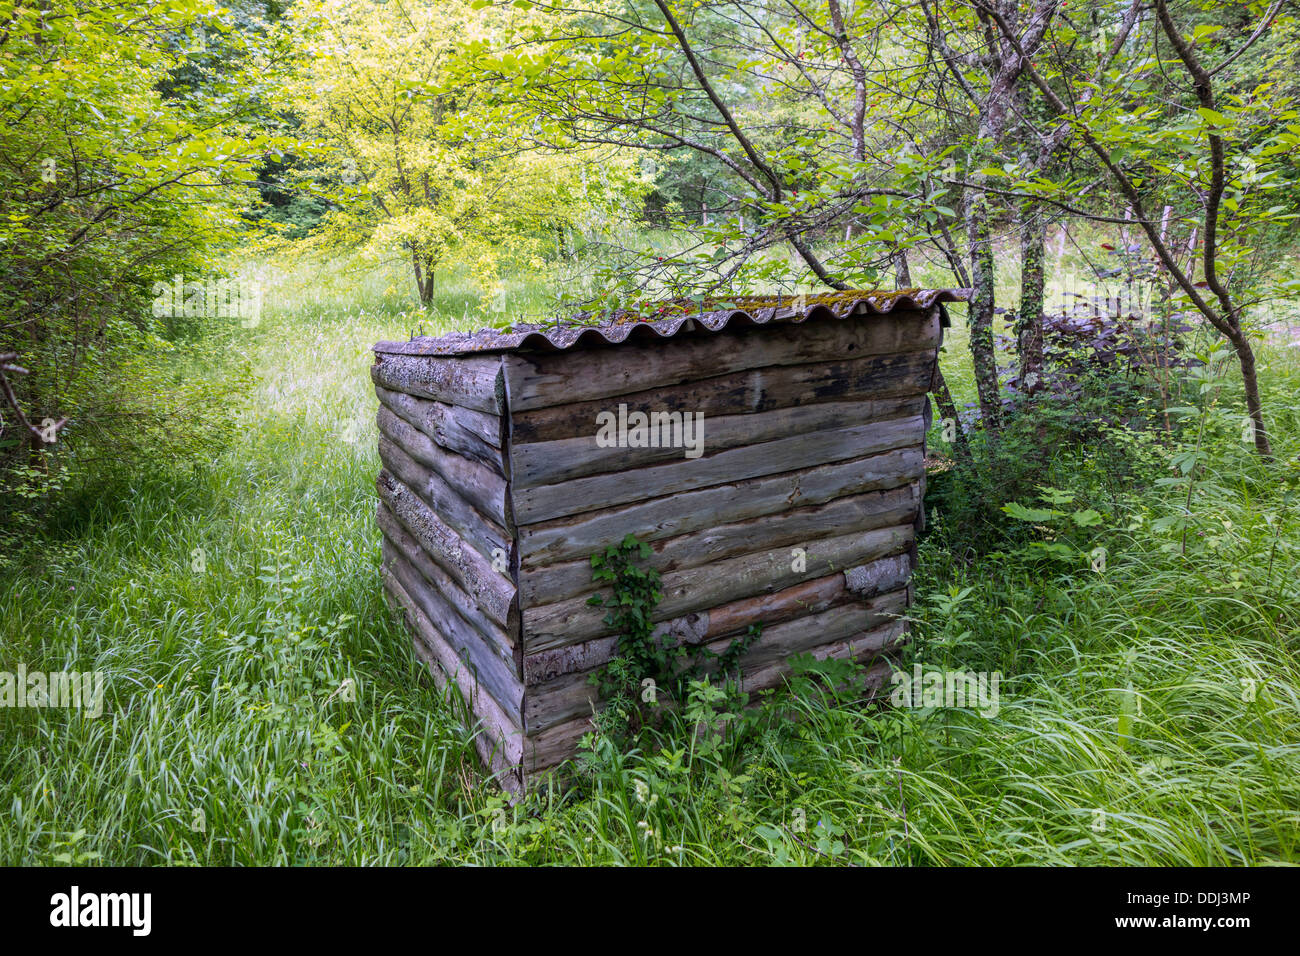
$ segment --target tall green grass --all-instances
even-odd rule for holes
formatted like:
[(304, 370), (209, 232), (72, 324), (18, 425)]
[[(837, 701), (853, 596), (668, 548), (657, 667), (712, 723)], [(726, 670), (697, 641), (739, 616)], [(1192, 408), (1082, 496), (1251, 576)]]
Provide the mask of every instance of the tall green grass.
[[(1178, 493), (1144, 481), (1112, 503), (1096, 536), (1109, 550), (1105, 572), (1037, 561), (1016, 551), (970, 559), (948, 546), (942, 516), (923, 548), (909, 660), (1004, 674), (997, 716), (952, 710), (879, 710), (812, 687), (736, 718), (725, 740), (670, 730), (657, 749), (589, 754), (577, 788), (510, 806), (481, 771), (455, 702), (436, 692), (380, 598), (372, 483), (378, 468), (368, 348), (377, 339), (489, 322), (468, 280), (445, 283), (435, 320), (411, 310), (393, 272), (285, 271), (260, 324), (231, 345), (253, 363), (257, 381), (229, 451), (192, 473), (152, 475), (95, 502), (57, 535), (33, 544), (21, 570), (0, 581), (0, 669), (104, 671), (109, 699), (97, 720), (73, 711), (0, 708), (0, 862), (116, 864), (508, 863), (1251, 864), (1297, 861), (1300, 832), (1300, 667), (1296, 666), (1300, 521), (1283, 499), (1279, 477), (1226, 437), (1217, 441), (1188, 549), (1151, 525), (1184, 504)], [(1266, 351), (1267, 391), (1281, 460), (1300, 452), (1300, 375), (1293, 350)], [(1086, 457), (1058, 461), (1054, 482), (1088, 484)], [(949, 381), (968, 399), (964, 349), (945, 353)]]

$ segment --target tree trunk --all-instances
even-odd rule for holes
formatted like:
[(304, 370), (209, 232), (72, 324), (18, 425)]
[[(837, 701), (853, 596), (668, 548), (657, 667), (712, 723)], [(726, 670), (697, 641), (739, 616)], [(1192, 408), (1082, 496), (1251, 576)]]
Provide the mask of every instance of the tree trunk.
[(420, 256), (416, 250), (412, 247), (411, 254), (415, 282), (417, 287), (417, 294), (422, 307), (427, 309), (431, 303), (434, 290), (435, 271), (436, 263)]
[(1022, 272), (1020, 308), (1016, 331), (1020, 364), (1020, 385), (1026, 394), (1033, 394), (1040, 385), (1044, 355), (1043, 326), (1045, 276), (1044, 255), (1046, 236), (1046, 221), (1041, 205), (1032, 200), (1025, 202), (1022, 212), (1021, 235)]
[(422, 266), (418, 254), (413, 245), (410, 246), (411, 252), (411, 258), (414, 275), (414, 279), (417, 289), (417, 296), (420, 300), (422, 305), (425, 304), (424, 297), (424, 286)]
[(1259, 455), (1268, 462), (1273, 459), (1271, 444), (1264, 421), (1257, 375), (1256, 359), (1248, 337), (1239, 330), (1235, 330), (1230, 339), (1238, 358), (1243, 378), (1243, 382), (1248, 413), (1253, 423), (1254, 444)]
[(943, 420), (950, 420), (953, 425), (953, 442), (958, 460), (968, 463), (972, 458), (968, 442), (962, 428), (956, 407), (937, 359), (931, 383), (930, 391), (934, 396)]
[(1001, 402), (993, 334), (994, 296), (994, 264), (989, 231), (987, 199), (980, 191), (971, 191), (967, 204), (968, 241), (971, 264), (972, 294), (968, 306), (969, 343), (983, 424), (991, 433), (999, 430), (1001, 422)]
[(895, 275), (895, 289), (913, 288), (913, 284), (908, 263), (906, 249), (895, 247), (892, 257)]

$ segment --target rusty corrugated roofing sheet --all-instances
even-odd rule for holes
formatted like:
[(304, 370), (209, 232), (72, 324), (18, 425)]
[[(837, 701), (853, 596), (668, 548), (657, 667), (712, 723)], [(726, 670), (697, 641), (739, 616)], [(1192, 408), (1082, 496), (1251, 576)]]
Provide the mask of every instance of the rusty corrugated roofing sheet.
[(970, 289), (874, 291), (855, 290), (805, 297), (750, 296), (716, 300), (724, 306), (700, 311), (695, 302), (680, 300), (653, 306), (654, 314), (669, 314), (665, 319), (618, 313), (612, 318), (596, 324), (574, 322), (546, 325), (518, 325), (510, 329), (483, 329), (475, 333), (455, 332), (438, 337), (417, 337), (408, 342), (377, 342), (375, 352), (394, 354), (452, 355), (532, 349), (563, 350), (585, 345), (616, 344), (632, 339), (670, 338), (683, 329), (691, 333), (699, 324), (714, 332), (729, 328), (803, 321), (821, 317), (842, 318), (852, 314), (882, 314), (898, 309), (926, 309), (941, 303), (967, 301)]

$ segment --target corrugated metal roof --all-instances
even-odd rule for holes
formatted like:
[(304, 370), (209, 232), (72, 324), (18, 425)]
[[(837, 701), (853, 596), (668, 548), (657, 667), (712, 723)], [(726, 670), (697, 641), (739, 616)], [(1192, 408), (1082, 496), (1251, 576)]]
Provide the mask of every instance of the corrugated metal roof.
[(614, 317), (595, 324), (576, 321), (546, 325), (517, 325), (509, 329), (483, 329), (473, 333), (455, 332), (438, 337), (417, 337), (408, 342), (377, 342), (374, 352), (393, 354), (452, 355), (523, 350), (564, 350), (580, 346), (621, 343), (630, 339), (668, 339), (682, 330), (692, 332), (700, 325), (713, 332), (729, 328), (803, 321), (820, 317), (842, 318), (852, 314), (883, 314), (898, 309), (927, 309), (937, 304), (966, 301), (971, 291), (966, 289), (908, 290), (874, 291), (855, 290), (803, 297), (752, 296), (715, 300), (717, 307), (700, 310), (693, 300), (675, 300), (652, 307), (652, 314), (668, 314), (666, 318), (648, 319), (641, 314), (615, 313)]

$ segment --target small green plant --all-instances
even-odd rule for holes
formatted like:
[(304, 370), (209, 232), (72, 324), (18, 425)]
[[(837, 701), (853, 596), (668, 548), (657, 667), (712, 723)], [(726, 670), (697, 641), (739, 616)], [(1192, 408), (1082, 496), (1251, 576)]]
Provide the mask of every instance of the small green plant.
[[(1033, 541), (1017, 553), (1032, 557), (1043, 557), (1068, 564), (1078, 563), (1081, 559), (1090, 562), (1095, 571), (1104, 571), (1105, 549), (1088, 543), (1081, 547), (1075, 541), (1077, 531), (1102, 525), (1106, 520), (1102, 514), (1088, 507), (1078, 508), (1068, 512), (1054, 507), (1028, 507), (1016, 502), (1009, 502), (1000, 509), (1011, 517), (1039, 528), (1049, 540)], [(1047, 487), (1039, 490), (1043, 502), (1049, 505), (1066, 505), (1074, 503), (1075, 493)]]
[(84, 848), (83, 844), (87, 836), (87, 832), (84, 828), (65, 834), (63, 839), (55, 841), (55, 848), (62, 851), (54, 854), (53, 860), (56, 864), (67, 865), (84, 865), (98, 860), (102, 857), (99, 852)]
[(761, 624), (751, 625), (745, 634), (733, 640), (720, 654), (702, 645), (681, 642), (669, 632), (656, 635), (652, 615), (662, 597), (659, 574), (654, 568), (640, 566), (653, 553), (650, 546), (629, 533), (619, 544), (592, 555), (593, 581), (610, 584), (612, 595), (592, 595), (587, 604), (609, 609), (603, 622), (619, 636), (614, 658), (590, 678), (607, 705), (596, 721), (598, 730), (616, 739), (626, 739), (652, 720), (660, 703), (685, 701), (687, 687), (697, 686), (709, 663), (722, 677), (721, 691), (727, 699), (739, 695), (738, 682), (727, 679), (738, 672), (740, 660), (761, 634)]

